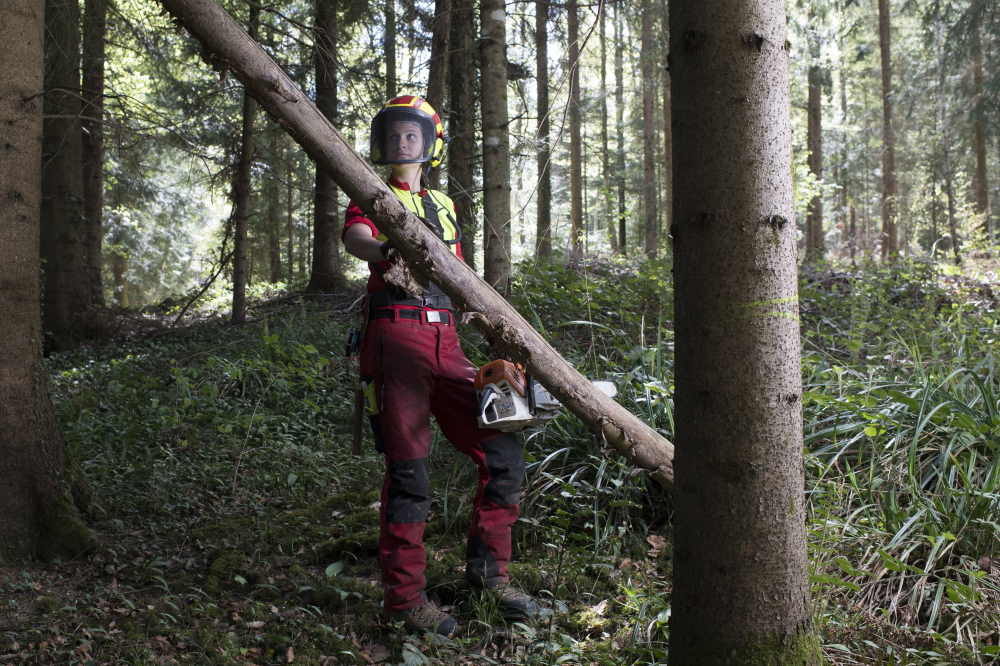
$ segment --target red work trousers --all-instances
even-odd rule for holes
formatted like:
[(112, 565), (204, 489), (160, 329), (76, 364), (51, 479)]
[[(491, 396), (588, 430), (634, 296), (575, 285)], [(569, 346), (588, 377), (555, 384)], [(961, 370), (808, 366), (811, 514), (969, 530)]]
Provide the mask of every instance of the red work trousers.
[[(471, 458), (478, 468), (478, 482), (467, 540), (467, 579), (476, 586), (489, 587), (508, 579), (507, 566), (511, 557), (511, 526), (517, 520), (524, 469), (520, 440), (510, 434), (478, 427), (476, 416), (477, 400), (473, 384), (475, 370), (460, 348), (452, 312), (395, 306), (378, 310), (379, 317), (370, 319), (361, 350), (361, 373), (378, 412), (370, 417), (377, 447), (385, 454), (386, 469), (381, 498), (379, 556), (387, 610), (402, 610), (424, 603), (426, 558), (423, 537), (431, 501), (428, 458), (432, 437), (429, 418), (433, 414), (445, 436), (457, 449)], [(399, 310), (408, 310), (409, 319), (399, 315)]]

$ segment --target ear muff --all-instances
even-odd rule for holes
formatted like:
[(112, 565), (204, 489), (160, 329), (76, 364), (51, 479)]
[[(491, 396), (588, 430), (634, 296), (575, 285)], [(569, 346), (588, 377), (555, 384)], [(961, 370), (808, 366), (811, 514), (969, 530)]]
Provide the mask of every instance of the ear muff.
[(434, 168), (438, 167), (443, 161), (447, 146), (446, 139), (439, 136), (436, 138), (430, 161), (430, 166)]

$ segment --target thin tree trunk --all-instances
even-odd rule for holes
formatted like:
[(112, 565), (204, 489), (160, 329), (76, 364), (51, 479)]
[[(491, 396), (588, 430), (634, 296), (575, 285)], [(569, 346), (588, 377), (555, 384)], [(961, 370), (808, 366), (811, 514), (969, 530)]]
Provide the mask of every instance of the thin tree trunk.
[(618, 211), (617, 216), (619, 241), (618, 246), (620, 254), (627, 254), (627, 225), (625, 153), (624, 122), (624, 86), (623, 39), (622, 0), (616, 0), (615, 5), (615, 67), (616, 87), (615, 91), (616, 107), (616, 136), (617, 146), (616, 155), (617, 159), (616, 176)]
[(294, 180), (295, 172), (293, 164), (293, 152), (286, 147), (284, 151), (285, 158), (285, 183), (286, 239), (286, 248), (287, 282), (292, 283), (295, 279), (295, 257), (294, 250), (295, 240), (294, 209)]
[[(339, 252), (341, 223), (337, 199), (337, 186), (331, 177), (321, 169), (317, 168), (315, 174), (314, 194), (312, 271), (307, 290), (314, 293), (331, 292), (340, 289), (345, 281)], [(337, 31), (336, 3), (330, 0), (315, 0), (315, 45), (314, 62), (316, 74), (316, 105), (332, 123), (337, 123), (337, 87), (338, 81), (336, 69)], [(392, 0), (387, 3), (392, 6)]]
[(671, 6), (671, 66), (673, 87), (675, 216), (674, 223), (676, 431), (679, 443), (675, 494), (673, 595), (669, 656), (671, 664), (732, 664), (819, 665), (823, 656), (811, 624), (805, 529), (801, 375), (797, 290), (796, 245), (791, 176), (791, 131), (784, 0), (760, 0), (752, 4), (726, 0), (714, 3), (678, 3)]
[[(451, 7), (451, 0), (435, 0), (435, 10), (428, 81), (427, 99), (434, 108), (440, 111), (445, 109), (445, 96), (447, 77)], [(429, 183), (430, 187), (434, 189), (440, 189), (440, 168), (434, 168), (430, 170)]]
[(644, 250), (647, 258), (655, 258), (657, 253), (658, 237), (656, 162), (655, 100), (656, 80), (656, 64), (654, 59), (661, 51), (655, 47), (653, 34), (654, 18), (654, 9), (653, 0), (644, 0), (642, 7), (641, 48), (643, 127), (643, 170), (644, 234)]
[(484, 238), (484, 276), (487, 282), (502, 294), (508, 294), (511, 273), (510, 168), (507, 102), (507, 62), (505, 54), (506, 36), (506, 12), (503, 0), (482, 0), (480, 19), (480, 54), (481, 108), (483, 140)]
[[(386, 4), (385, 9), (384, 55), (386, 64), (385, 93), (386, 101), (398, 95), (396, 52), (396, 13), (395, 0), (385, 0)], [(316, 0), (321, 4), (325, 4), (323, 0)]]
[(550, 257), (552, 252), (551, 223), (551, 156), (548, 59), (547, 48), (548, 36), (547, 21), (550, 2), (546, 0), (536, 0), (535, 7), (536, 79), (537, 110), (538, 114), (537, 129), (537, 167), (538, 175), (536, 237), (536, 256), (540, 259)]
[(277, 127), (271, 127), (269, 135), (269, 156), (272, 161), (272, 166), (268, 183), (267, 210), (267, 234), (269, 266), (269, 278), (271, 283), (277, 283), (282, 280), (281, 241), (281, 184), (278, 177), (280, 162), (278, 158), (279, 152), (279, 136)]
[[(672, 145), (671, 108), (671, 80), (669, 68), (665, 62), (659, 67), (660, 73), (662, 100), (662, 123), (664, 151), (662, 161), (662, 214), (664, 225), (660, 228), (669, 230), (672, 219), (673, 183), (672, 182)], [(661, 0), (661, 29), (660, 36), (664, 50), (669, 51), (669, 0)]]
[[(251, 211), (251, 166), (254, 152), (253, 139), (253, 127), (256, 110), (256, 102), (252, 96), (245, 91), (243, 96), (240, 147), (234, 171), (233, 191), (234, 211), (233, 295), (231, 320), (235, 323), (243, 323), (246, 319), (246, 292), (249, 268), (248, 230)], [(252, 3), (249, 10), (248, 33), (250, 38), (256, 41), (259, 22), (260, 6)]]
[(570, 78), (569, 97), (569, 117), (570, 135), (569, 139), (570, 159), (570, 226), (571, 258), (576, 261), (583, 256), (583, 233), (582, 218), (583, 214), (582, 189), (581, 123), (580, 80), (579, 72), (580, 60), (577, 0), (569, 0), (566, 7), (567, 17), (568, 62)]
[(92, 304), (91, 273), (88, 266), (88, 248), (83, 201), (83, 169), (82, 165), (80, 57), (80, 14), (78, 4), (71, 0), (47, 0), (45, 4), (46, 38), (45, 43), (45, 80), (41, 228), (41, 253), (44, 276), (44, 330), (53, 349), (70, 349), (89, 333), (83, 325), (84, 314)]
[(962, 265), (962, 258), (960, 252), (960, 245), (957, 227), (957, 223), (956, 206), (953, 183), (953, 178), (950, 166), (950, 159), (946, 150), (945, 157), (945, 162), (946, 166), (945, 175), (945, 190), (947, 201), (948, 219), (949, 233), (951, 237), (952, 250), (955, 264)]
[(82, 157), (84, 197), (84, 210), (88, 256), (87, 262), (90, 275), (91, 298), (94, 304), (103, 306), (102, 260), (104, 184), (103, 175), (104, 153), (104, 136), (103, 113), (106, 22), (106, 0), (86, 0), (83, 27), (83, 75), (82, 98), (84, 107), (81, 121), (82, 131)]
[(449, 130), (450, 135), (448, 177), (448, 194), (455, 203), (462, 239), (463, 254), (467, 263), (475, 270), (477, 264), (477, 247), (476, 238), (478, 226), (474, 195), (475, 184), (474, 173), (476, 159), (475, 138), (475, 104), (473, 89), (475, 54), (473, 44), (475, 32), (475, 16), (473, 0), (452, 0), (452, 14), (450, 44), (450, 59), (448, 68), (450, 109)]
[[(808, 71), (808, 108), (807, 141), (809, 153), (808, 164), (810, 170), (817, 181), (821, 183), (823, 176), (822, 111), (822, 84), (823, 72), (819, 64), (811, 64)], [(806, 261), (810, 263), (821, 261), (824, 254), (823, 211), (821, 192), (817, 191), (809, 202), (806, 225), (807, 233)], [(814, 43), (811, 49), (811, 56), (815, 63), (819, 58), (819, 44), (813, 36)]]
[(606, 226), (607, 238), (612, 252), (618, 253), (618, 244), (611, 186), (611, 156), (609, 150), (607, 67), (607, 44), (606, 25), (607, 3), (603, 1), (599, 7), (600, 71), (601, 135), (601, 178), (602, 218)]
[(898, 244), (896, 222), (897, 184), (895, 168), (895, 138), (893, 122), (893, 101), (891, 59), (891, 31), (889, 5), (889, 0), (878, 0), (879, 14), (879, 36), (881, 59), (883, 126), (882, 177), (883, 184), (882, 195), (882, 261), (892, 260), (898, 253)]
[(974, 108), (973, 113), (974, 135), (974, 149), (976, 160), (974, 183), (976, 213), (982, 216), (982, 228), (988, 243), (991, 238), (991, 219), (987, 170), (987, 160), (984, 89), (983, 82), (983, 57), (980, 33), (980, 28), (977, 22), (972, 31), (973, 81)]
[(198, 38), (202, 45), (229, 63), (234, 73), (273, 116), (280, 119), (312, 158), (330, 172), (347, 194), (367, 212), (398, 249), (418, 277), (438, 283), (496, 347), (508, 350), (510, 359), (524, 363), (530, 372), (568, 408), (603, 436), (608, 443), (665, 486), (672, 482), (673, 446), (659, 434), (595, 388), (561, 358), (507, 302), (404, 207), (377, 174), (350, 149), (330, 123), (282, 71), (219, 6), (209, 0), (162, 0), (162, 5)]
[(43, 4), (33, 0), (7, 0), (0, 23), (0, 36), (5, 46), (0, 51), (0, 136), (5, 149), (0, 152), (0, 180), (3, 184), (5, 203), (0, 208), (0, 260), (3, 264), (3, 287), (0, 291), (0, 310), (3, 314), (5, 339), (0, 349), (0, 475), (0, 565), (9, 566), (31, 558), (72, 557), (94, 546), (94, 537), (80, 519), (67, 494), (63, 443), (49, 396), (47, 368), (42, 364), (40, 304), (39, 259), (42, 162), (43, 50), (45, 27)]

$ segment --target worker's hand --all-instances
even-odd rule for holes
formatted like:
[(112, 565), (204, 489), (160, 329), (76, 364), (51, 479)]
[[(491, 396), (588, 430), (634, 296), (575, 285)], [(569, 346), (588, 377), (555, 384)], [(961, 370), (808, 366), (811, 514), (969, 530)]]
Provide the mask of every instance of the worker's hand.
[(390, 261), (399, 256), (398, 250), (392, 245), (391, 241), (386, 241), (380, 244), (380, 250), (385, 260)]

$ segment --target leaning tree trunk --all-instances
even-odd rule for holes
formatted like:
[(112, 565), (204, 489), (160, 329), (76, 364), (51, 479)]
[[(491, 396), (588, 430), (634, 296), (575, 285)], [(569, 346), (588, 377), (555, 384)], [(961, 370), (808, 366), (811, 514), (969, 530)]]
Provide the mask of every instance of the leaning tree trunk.
[[(312, 272), (306, 291), (315, 293), (336, 291), (345, 281), (341, 265), (339, 247), (341, 226), (337, 202), (337, 185), (326, 172), (318, 168), (315, 173)], [(337, 118), (337, 76), (336, 72), (337, 34), (336, 4), (330, 0), (315, 0), (315, 46), (314, 59), (316, 75), (316, 106), (333, 123)]]
[(81, 122), (82, 130), (82, 157), (84, 197), (84, 214), (86, 222), (87, 267), (90, 277), (91, 298), (94, 304), (103, 305), (102, 260), (104, 184), (103, 175), (104, 153), (104, 135), (103, 112), (106, 24), (106, 0), (86, 0), (83, 27), (83, 59), (82, 98), (84, 105)]
[(583, 192), (581, 120), (580, 77), (580, 59), (578, 17), (578, 9), (576, 0), (569, 0), (566, 7), (567, 21), (568, 54), (570, 74), (569, 104), (570, 146), (570, 217), (571, 257), (576, 260), (582, 258), (584, 229), (583, 220)]
[(673, 596), (669, 663), (708, 666), (719, 664), (809, 665), (822, 663), (818, 637), (812, 632), (806, 555), (796, 251), (791, 174), (791, 131), (784, 0), (723, 0), (711, 3), (676, 3), (671, 6), (671, 65), (673, 92), (675, 199), (673, 245), (676, 304), (676, 435), (679, 443), (675, 492)]
[(640, 55), (642, 75), (643, 143), (643, 190), (644, 212), (644, 250), (647, 258), (655, 258), (657, 253), (658, 239), (657, 186), (656, 177), (656, 163), (655, 98), (656, 80), (655, 59), (660, 51), (655, 48), (653, 36), (653, 19), (654, 9), (653, 0), (644, 0), (641, 10), (641, 39), (642, 51)]
[(476, 267), (478, 219), (473, 195), (475, 184), (474, 174), (475, 158), (475, 108), (472, 84), (475, 74), (473, 45), (475, 30), (475, 17), (473, 0), (452, 0), (452, 10), (448, 72), (449, 104), (449, 131), (451, 138), (449, 147), (448, 194), (455, 204), (462, 237), (462, 247), (466, 262), (472, 267)]
[(879, 14), (879, 35), (881, 59), (882, 97), (883, 114), (882, 193), (882, 247), (881, 252), (883, 261), (894, 259), (898, 252), (896, 213), (897, 186), (895, 160), (895, 138), (893, 122), (893, 99), (891, 65), (891, 33), (889, 0), (878, 0)]
[(201, 41), (202, 45), (222, 59), (268, 111), (278, 118), (304, 148), (372, 218), (400, 251), (417, 277), (438, 283), (485, 335), (500, 348), (507, 350), (511, 359), (520, 362), (571, 411), (587, 423), (611, 445), (665, 486), (672, 482), (673, 445), (646, 424), (599, 391), (566, 362), (496, 291), (484, 282), (400, 202), (379, 176), (348, 147), (337, 131), (300, 90), (220, 7), (210, 0), (161, 0), (163, 5)]
[(43, 50), (44, 21), (42, 4), (33, 0), (8, 0), (0, 27), (0, 37), (5, 45), (0, 51), (0, 138), (5, 148), (0, 153), (0, 176), (6, 201), (0, 208), (0, 258), (3, 287), (0, 291), (0, 311), (4, 319), (5, 340), (0, 352), (0, 503), (0, 566), (39, 556), (46, 559), (73, 556), (94, 546), (94, 538), (80, 519), (65, 490), (64, 443), (59, 432), (48, 391), (47, 371), (42, 363), (39, 267), (39, 214), (41, 205)]
[(551, 215), (551, 166), (549, 84), (547, 43), (548, 39), (547, 19), (550, 4), (548, 0), (536, 0), (535, 13), (536, 77), (537, 111), (538, 115), (536, 140), (537, 144), (536, 162), (538, 170), (536, 236), (536, 257), (540, 259), (550, 257), (552, 252)]
[(43, 160), (41, 215), (41, 253), (45, 278), (44, 299), (44, 328), (54, 349), (66, 349), (75, 346), (86, 332), (82, 326), (85, 313), (92, 304), (91, 274), (88, 268), (88, 251), (83, 201), (83, 170), (82, 166), (80, 56), (80, 15), (78, 3), (69, 0), (48, 0), (45, 4), (45, 21), (46, 25)]
[(480, 16), (480, 75), (483, 154), (484, 226), (484, 276), (487, 282), (502, 294), (508, 294), (511, 273), (510, 168), (507, 98), (506, 21), (504, 0), (482, 0)]

